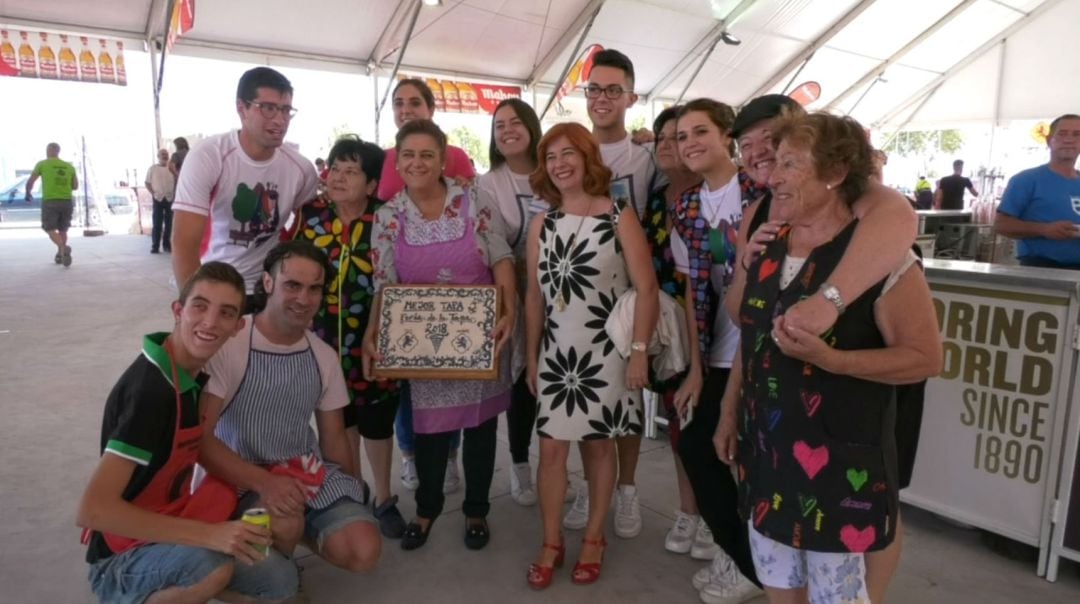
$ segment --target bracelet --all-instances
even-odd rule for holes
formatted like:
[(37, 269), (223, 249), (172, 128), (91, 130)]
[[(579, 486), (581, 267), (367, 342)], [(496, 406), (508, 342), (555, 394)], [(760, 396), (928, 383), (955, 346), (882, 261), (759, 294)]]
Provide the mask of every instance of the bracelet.
[(749, 271), (750, 269), (749, 265), (747, 262), (747, 254), (745, 253), (744, 252), (743, 257), (741, 263), (742, 267), (745, 271)]
[(827, 282), (823, 282), (820, 287), (819, 291), (825, 299), (834, 305), (839, 315), (844, 313), (846, 306), (842, 298), (838, 289), (833, 285)]

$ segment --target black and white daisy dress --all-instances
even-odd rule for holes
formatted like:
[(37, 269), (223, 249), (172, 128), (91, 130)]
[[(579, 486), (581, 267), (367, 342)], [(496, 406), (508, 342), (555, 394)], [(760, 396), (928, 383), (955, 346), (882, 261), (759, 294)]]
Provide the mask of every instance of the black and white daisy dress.
[(569, 441), (599, 439), (640, 433), (642, 425), (641, 390), (629, 391), (625, 385), (627, 362), (616, 351), (604, 328), (606, 320), (618, 297), (631, 286), (616, 234), (620, 205), (612, 213), (594, 216), (570, 215), (554, 209), (546, 214), (540, 238), (538, 277), (545, 303), (545, 318), (538, 370), (538, 402), (537, 431), (540, 436)]

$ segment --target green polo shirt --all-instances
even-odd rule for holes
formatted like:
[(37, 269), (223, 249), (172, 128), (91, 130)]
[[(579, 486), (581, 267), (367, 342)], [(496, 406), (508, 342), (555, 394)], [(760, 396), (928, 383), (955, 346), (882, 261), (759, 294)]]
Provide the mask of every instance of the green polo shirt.
[[(133, 501), (149, 484), (155, 475), (166, 463), (171, 453), (176, 422), (176, 402), (172, 376), (172, 363), (163, 345), (168, 333), (147, 334), (144, 338), (142, 352), (122, 375), (108, 396), (103, 417), (101, 436), (101, 454), (114, 454), (137, 464), (122, 494), (124, 501)], [(179, 365), (176, 370), (181, 396), (181, 428), (190, 428), (199, 424), (198, 405), (200, 391), (208, 376), (203, 373), (194, 379)], [(87, 561), (92, 563), (112, 555), (101, 536), (96, 532), (92, 535), (87, 554)]]
[(48, 158), (37, 163), (34, 169), (34, 173), (39, 175), (41, 179), (43, 192), (42, 199), (46, 201), (70, 201), (73, 196), (72, 182), (76, 173), (73, 165), (58, 158)]

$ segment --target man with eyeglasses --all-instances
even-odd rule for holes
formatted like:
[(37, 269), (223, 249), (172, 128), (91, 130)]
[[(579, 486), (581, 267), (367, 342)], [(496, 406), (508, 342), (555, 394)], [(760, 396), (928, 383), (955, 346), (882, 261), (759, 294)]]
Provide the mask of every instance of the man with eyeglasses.
[(254, 285), (261, 274), (263, 260), (278, 241), (280, 231), (295, 209), (315, 196), (318, 178), (312, 163), (294, 150), (283, 144), (291, 120), (297, 111), (292, 105), (293, 89), (288, 79), (277, 71), (266, 67), (256, 67), (242, 74), (237, 88), (236, 107), (241, 123), (241, 129), (209, 137), (197, 145), (186, 157), (173, 204), (173, 266), (176, 283), (185, 283), (202, 262), (214, 260), (231, 263), (243, 275), (250, 309)]
[(594, 136), (600, 144), (603, 161), (613, 172), (610, 196), (616, 200), (621, 199), (634, 207), (640, 217), (643, 213), (652, 182), (656, 174), (656, 168), (651, 148), (634, 143), (625, 125), (626, 112), (639, 98), (634, 92), (634, 67), (629, 58), (618, 50), (605, 49), (595, 55), (585, 91), (588, 113)]
[[(638, 99), (634, 92), (634, 66), (627, 56), (615, 49), (605, 49), (595, 55), (585, 91), (588, 115), (592, 124), (592, 133), (599, 143), (603, 162), (613, 173), (609, 194), (614, 201), (631, 205), (641, 217), (657, 172), (651, 148), (634, 143), (625, 126), (625, 113)], [(635, 538), (642, 530), (642, 520), (635, 482), (636, 469), (640, 453), (641, 439), (640, 433), (616, 437), (618, 464), (614, 525), (616, 535), (622, 538)], [(564, 527), (573, 530), (583, 529), (587, 522), (589, 505), (588, 484), (578, 486), (573, 504), (562, 520)]]

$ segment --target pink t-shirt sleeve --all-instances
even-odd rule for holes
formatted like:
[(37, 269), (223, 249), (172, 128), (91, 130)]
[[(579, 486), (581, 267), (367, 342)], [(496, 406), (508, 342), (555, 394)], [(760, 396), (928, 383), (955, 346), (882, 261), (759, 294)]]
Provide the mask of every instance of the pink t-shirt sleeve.
[(377, 196), (380, 200), (389, 201), (399, 192), (404, 188), (404, 183), (397, 172), (396, 165), (396, 149), (392, 148), (387, 150), (382, 169), (379, 184), (377, 191)]
[(476, 173), (472, 163), (465, 151), (460, 148), (453, 146), (449, 146), (447, 150), (447, 162), (445, 174), (448, 179), (465, 178), (471, 180), (476, 177)]
[(320, 340), (316, 341), (312, 340), (312, 344), (323, 383), (323, 391), (317, 409), (321, 411), (330, 411), (344, 407), (349, 404), (350, 400), (347, 391), (342, 369), (338, 356), (332, 348)]

